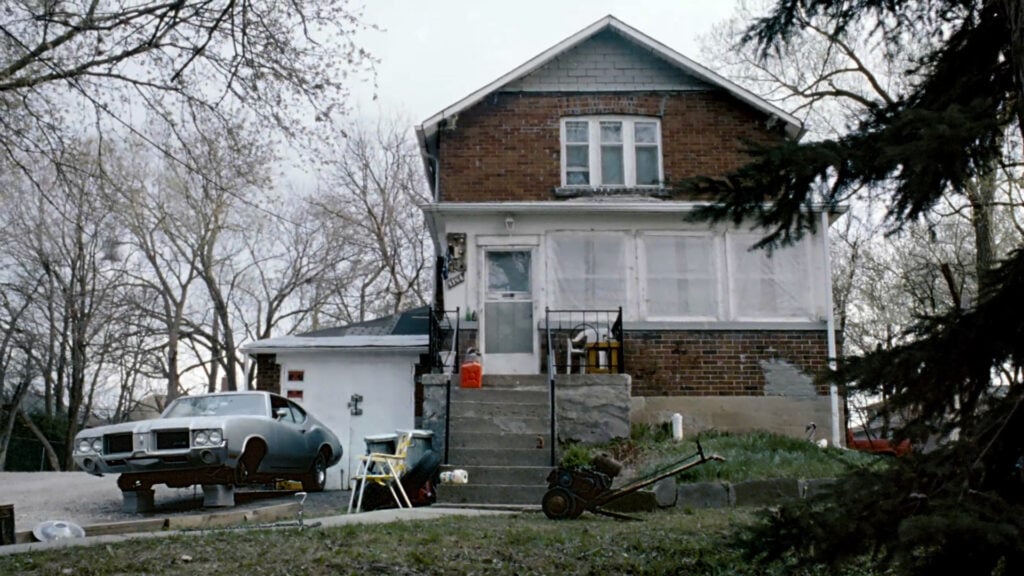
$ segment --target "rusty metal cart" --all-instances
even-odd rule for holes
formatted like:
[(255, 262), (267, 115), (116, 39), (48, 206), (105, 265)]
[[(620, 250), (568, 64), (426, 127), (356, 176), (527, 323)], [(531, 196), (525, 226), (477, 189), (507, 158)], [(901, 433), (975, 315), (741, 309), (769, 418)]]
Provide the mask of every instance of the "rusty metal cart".
[(613, 479), (618, 473), (621, 467), (615, 460), (595, 458), (590, 469), (583, 469), (559, 467), (552, 470), (547, 479), (549, 486), (542, 499), (542, 509), (547, 517), (556, 520), (577, 518), (585, 511), (625, 520), (639, 520), (626, 515), (602, 509), (602, 506), (654, 484), (658, 481), (711, 461), (724, 461), (724, 458), (716, 454), (706, 455), (698, 439), (697, 444), (697, 452), (681, 460), (641, 478), (636, 479), (617, 489), (611, 489)]

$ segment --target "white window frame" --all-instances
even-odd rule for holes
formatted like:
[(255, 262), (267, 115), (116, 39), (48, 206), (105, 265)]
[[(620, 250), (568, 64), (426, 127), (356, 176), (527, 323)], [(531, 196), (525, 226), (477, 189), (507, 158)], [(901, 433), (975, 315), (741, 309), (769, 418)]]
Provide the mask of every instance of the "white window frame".
[[(562, 118), (560, 124), (560, 142), (561, 182), (563, 187), (575, 188), (660, 188), (664, 180), (664, 168), (661, 123), (659, 118), (646, 116), (609, 115), (575, 116)], [(571, 144), (567, 142), (567, 122), (588, 122), (588, 135), (589, 183), (569, 185), (567, 175), (567, 146)], [(602, 122), (622, 122), (623, 184), (604, 184), (602, 175), (601, 152), (602, 147), (600, 126)], [(654, 123), (656, 130), (656, 142), (648, 144), (641, 143), (640, 146), (657, 147), (658, 182), (654, 184), (637, 184), (636, 155), (635, 127), (637, 123)]]
[[(640, 287), (640, 307), (642, 318), (649, 321), (716, 321), (724, 317), (723, 308), (724, 297), (722, 276), (725, 268), (722, 251), (721, 235), (707, 232), (651, 231), (640, 233), (636, 246), (640, 267), (636, 280)], [(650, 272), (658, 267), (658, 263), (649, 261), (647, 257), (647, 239), (666, 237), (677, 238), (683, 237), (709, 240), (711, 245), (711, 268), (709, 278), (711, 280), (715, 306), (709, 315), (655, 315), (649, 310)]]

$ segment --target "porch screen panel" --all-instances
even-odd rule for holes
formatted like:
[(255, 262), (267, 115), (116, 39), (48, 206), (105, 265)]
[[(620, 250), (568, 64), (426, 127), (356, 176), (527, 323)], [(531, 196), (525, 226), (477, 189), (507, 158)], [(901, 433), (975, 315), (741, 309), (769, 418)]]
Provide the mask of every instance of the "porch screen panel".
[(764, 250), (750, 250), (751, 246), (759, 240), (759, 236), (737, 235), (730, 237), (730, 255), (733, 275), (731, 282), (736, 316), (742, 318), (778, 318), (783, 319), (810, 318), (812, 314), (810, 266), (807, 245), (803, 243), (775, 250), (770, 254)]
[(529, 301), (511, 301), (507, 302), (489, 302), (484, 305), (486, 353), (533, 353), (533, 324), (532, 311), (533, 303)]
[(626, 304), (627, 292), (626, 263), (626, 238), (624, 234), (579, 234), (566, 233), (549, 235), (548, 277), (550, 282), (553, 307), (561, 309), (613, 309)]
[(713, 240), (710, 236), (662, 235), (649, 235), (644, 237), (643, 244), (646, 267), (646, 310), (648, 318), (657, 319), (700, 318), (716, 318), (718, 313), (718, 292), (716, 266), (716, 253)]

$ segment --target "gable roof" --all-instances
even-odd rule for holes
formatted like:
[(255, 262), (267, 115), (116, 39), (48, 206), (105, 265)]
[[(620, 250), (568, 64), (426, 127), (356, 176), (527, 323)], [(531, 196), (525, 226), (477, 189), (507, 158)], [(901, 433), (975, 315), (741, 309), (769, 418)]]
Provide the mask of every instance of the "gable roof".
[[(561, 55), (606, 30), (612, 31), (661, 57), (687, 74), (723, 90), (742, 102), (784, 123), (785, 133), (795, 140), (803, 134), (803, 124), (795, 117), (767, 101), (636, 29), (609, 15), (599, 20), (560, 42), (511, 71), (430, 117), (415, 129), (422, 151), (429, 152), (428, 141), (436, 136), (442, 122), (475, 105), (492, 93), (532, 73)], [(431, 172), (429, 164), (426, 171)]]

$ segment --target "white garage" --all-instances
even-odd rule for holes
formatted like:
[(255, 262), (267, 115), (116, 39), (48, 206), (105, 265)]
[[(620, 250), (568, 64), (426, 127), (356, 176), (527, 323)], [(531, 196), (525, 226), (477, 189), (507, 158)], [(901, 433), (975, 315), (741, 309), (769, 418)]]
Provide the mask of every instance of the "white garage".
[[(415, 428), (415, 370), (421, 354), (427, 353), (426, 308), (404, 313), (393, 317), (345, 327), (257, 341), (243, 346), (243, 351), (257, 360), (260, 388), (273, 387), (274, 382), (268, 382), (267, 373), (279, 372), (276, 384), (280, 393), (298, 402), (313, 413), (336, 433), (346, 451), (339, 464), (329, 470), (327, 489), (347, 489), (351, 471), (357, 467), (356, 457), (365, 452), (364, 437)], [(422, 311), (423, 323), (414, 315)]]

